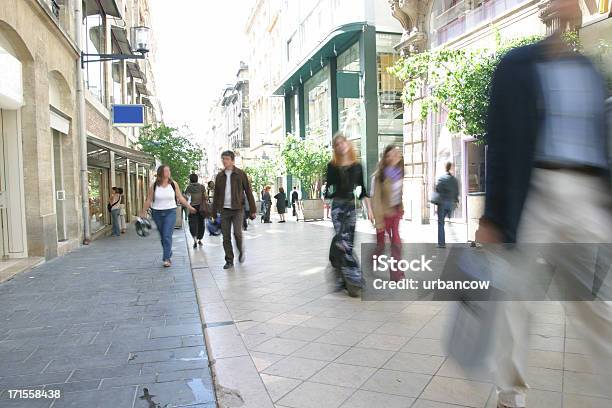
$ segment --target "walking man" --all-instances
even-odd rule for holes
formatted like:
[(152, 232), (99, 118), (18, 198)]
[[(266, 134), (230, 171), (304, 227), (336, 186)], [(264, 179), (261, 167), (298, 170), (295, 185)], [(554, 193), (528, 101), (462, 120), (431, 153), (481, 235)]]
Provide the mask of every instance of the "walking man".
[(457, 179), (451, 174), (452, 162), (447, 162), (445, 166), (446, 173), (438, 178), (435, 189), (439, 196), (437, 204), (438, 224), (438, 248), (446, 248), (445, 235), (445, 218), (450, 218), (454, 209), (457, 207), (459, 192)]
[[(488, 151), (485, 210), (475, 238), (480, 243), (518, 243), (527, 248), (548, 243), (556, 273), (579, 274), (589, 270), (594, 263), (591, 255), (582, 252), (580, 257), (566, 249), (570, 243), (612, 243), (612, 221), (608, 153), (608, 136), (604, 113), (605, 85), (590, 61), (572, 49), (563, 39), (563, 30), (573, 21), (581, 21), (578, 0), (552, 0), (547, 11), (558, 18), (557, 31), (551, 36), (536, 44), (515, 49), (504, 56), (495, 71), (491, 86), (487, 133)], [(525, 408), (528, 386), (526, 378), (530, 304), (522, 302), (501, 302), (499, 315), (490, 331), (495, 334), (495, 369), (499, 408)], [(582, 338), (585, 357), (593, 366), (593, 386), (600, 379), (603, 387), (596, 392), (611, 394), (608, 387), (612, 382), (612, 308), (610, 303), (601, 301), (563, 302), (568, 318), (577, 318), (571, 326)], [(516, 266), (513, 274), (524, 273), (524, 280), (538, 271)], [(535, 264), (536, 255), (527, 253), (531, 265)]]
[(234, 264), (234, 255), (231, 238), (232, 226), (234, 236), (239, 254), (238, 260), (242, 263), (245, 259), (245, 250), (242, 238), (242, 234), (245, 200), (245, 194), (250, 211), (250, 218), (255, 220), (256, 214), (256, 205), (254, 201), (251, 185), (245, 172), (235, 166), (235, 156), (234, 152), (229, 150), (222, 153), (222, 159), (224, 170), (217, 175), (215, 181), (215, 185), (212, 214), (221, 213), (221, 226), (223, 237), (223, 244), (226, 262), (223, 268), (226, 269), (232, 268)]
[(298, 216), (297, 209), (299, 198), (299, 196), (296, 185), (295, 187), (294, 185), (293, 190), (291, 196), (292, 212), (293, 216), (297, 217)]

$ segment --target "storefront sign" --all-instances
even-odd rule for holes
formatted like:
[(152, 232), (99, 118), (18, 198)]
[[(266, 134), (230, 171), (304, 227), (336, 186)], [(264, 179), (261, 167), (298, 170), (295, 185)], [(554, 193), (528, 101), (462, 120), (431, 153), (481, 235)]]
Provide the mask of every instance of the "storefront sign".
[(360, 73), (352, 71), (337, 71), (337, 98), (360, 98)]
[(20, 61), (1, 47), (0, 48), (0, 108), (4, 109), (13, 110), (18, 109), (24, 105), (23, 96), (22, 65)]
[(144, 105), (137, 104), (139, 105), (112, 105), (112, 121), (114, 126), (144, 126), (144, 121), (145, 117), (144, 112)]

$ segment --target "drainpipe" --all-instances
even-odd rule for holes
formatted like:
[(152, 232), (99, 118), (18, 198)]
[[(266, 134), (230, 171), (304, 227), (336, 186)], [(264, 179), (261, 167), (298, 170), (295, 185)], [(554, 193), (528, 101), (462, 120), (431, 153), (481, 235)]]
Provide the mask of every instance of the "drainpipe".
[[(83, 244), (87, 246), (90, 242), (89, 208), (88, 193), (88, 178), (87, 155), (87, 140), (86, 127), (85, 104), (83, 70), (81, 63), (81, 58), (77, 61), (76, 80), (77, 127), (79, 139), (80, 157), (81, 195), (82, 203), (83, 231)], [(83, 19), (82, 4), (81, 0), (74, 1), (75, 7), (75, 41), (80, 53), (82, 49), (82, 21)]]

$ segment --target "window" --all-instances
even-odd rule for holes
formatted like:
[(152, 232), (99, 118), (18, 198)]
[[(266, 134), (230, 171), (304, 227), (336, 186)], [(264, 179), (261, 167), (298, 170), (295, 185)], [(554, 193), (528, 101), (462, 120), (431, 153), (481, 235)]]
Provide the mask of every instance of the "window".
[[(365, 109), (362, 97), (354, 98), (348, 98), (338, 97), (338, 122), (339, 130), (343, 132), (348, 139), (352, 140), (359, 155), (363, 128), (363, 121)], [(340, 72), (360, 72), (361, 68), (359, 50), (359, 42), (358, 41), (337, 57), (337, 70)]]
[(306, 136), (308, 138), (316, 138), (327, 143), (331, 138), (330, 114), (329, 77), (329, 66), (326, 66), (311, 77), (304, 85)]
[(67, 241), (66, 216), (66, 210), (65, 206), (66, 200), (66, 194), (64, 182), (62, 140), (65, 136), (58, 131), (53, 129), (52, 131), (53, 143), (53, 157), (54, 179), (54, 190), (56, 206), (56, 218), (57, 238), (58, 242)]
[(404, 83), (388, 72), (388, 68), (394, 65), (396, 61), (400, 58), (399, 53), (393, 48), (401, 39), (400, 35), (392, 34), (376, 33), (377, 65), (378, 117), (379, 139), (378, 143), (379, 157), (387, 145), (391, 145), (401, 146), (403, 143), (403, 104), (401, 98)]
[[(84, 17), (83, 31), (83, 38), (85, 39), (84, 52), (90, 54), (100, 54), (105, 52), (105, 36), (104, 17), (98, 14)], [(84, 71), (85, 82), (87, 87), (92, 94), (103, 103), (105, 102), (104, 81), (104, 65), (100, 62), (90, 62), (85, 65)], [(87, 15), (86, 10), (83, 14)]]

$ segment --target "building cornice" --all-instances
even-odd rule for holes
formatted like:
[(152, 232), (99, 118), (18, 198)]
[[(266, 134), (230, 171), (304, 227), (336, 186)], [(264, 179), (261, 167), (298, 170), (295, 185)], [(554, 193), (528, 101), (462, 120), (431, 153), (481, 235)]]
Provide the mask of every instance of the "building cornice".
[(53, 13), (48, 4), (42, 0), (29, 0), (34, 3), (34, 8), (38, 10), (43, 17), (47, 24), (51, 29), (56, 31), (65, 41), (62, 42), (67, 49), (72, 52), (77, 56), (79, 56), (81, 51), (80, 50), (75, 42), (60, 24), (58, 19)]

